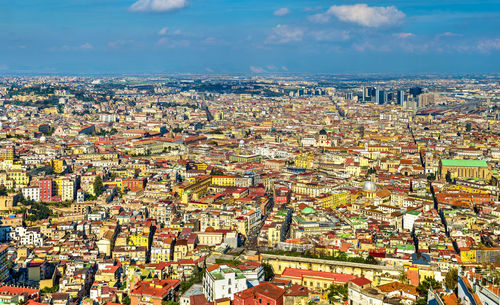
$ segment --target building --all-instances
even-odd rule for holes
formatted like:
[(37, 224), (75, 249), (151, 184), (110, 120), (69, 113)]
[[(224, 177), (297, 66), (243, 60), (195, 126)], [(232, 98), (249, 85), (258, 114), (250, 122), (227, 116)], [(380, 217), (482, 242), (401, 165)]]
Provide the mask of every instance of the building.
[(203, 288), (204, 294), (208, 301), (212, 301), (223, 298), (228, 298), (233, 300), (235, 293), (242, 291), (248, 288), (246, 277), (241, 270), (224, 264), (216, 264), (207, 268), (203, 280)]
[(15, 149), (13, 145), (7, 145), (7, 146), (0, 148), (0, 159), (7, 160), (13, 160), (15, 155)]
[(40, 200), (40, 188), (38, 187), (24, 187), (22, 190), (23, 197), (28, 200), (32, 200), (36, 202), (39, 202)]
[(8, 258), (7, 254), (8, 250), (8, 245), (6, 244), (1, 244), (0, 247), (0, 283), (2, 283), (7, 279), (9, 275), (8, 266), (7, 267), (8, 262)]
[(274, 285), (270, 283), (265, 282), (255, 286), (242, 291), (235, 294), (234, 298), (233, 305), (283, 305), (283, 297), (285, 290)]
[(455, 178), (459, 177), (464, 178), (477, 178), (487, 180), (491, 179), (491, 172), (486, 161), (482, 160), (463, 160), (445, 159), (441, 159), (439, 166), (439, 175), (440, 179), (446, 179), (447, 173), (450, 173), (451, 178)]
[(40, 193), (39, 200), (45, 202), (52, 201), (53, 194), (54, 190), (53, 185), (53, 180), (49, 178), (44, 178), (46, 179), (40, 179), (39, 181), (39, 185)]
[(339, 284), (343, 285), (357, 278), (357, 277), (353, 275), (329, 272), (319, 271), (307, 270), (292, 268), (286, 268), (281, 275), (281, 278), (289, 280), (294, 284), (298, 284), (314, 290), (326, 290), (330, 285), (334, 284), (339, 285)]
[(180, 281), (173, 279), (154, 279), (150, 281), (140, 281), (136, 284), (135, 288), (131, 290), (130, 297), (131, 305), (162, 305), (162, 301), (167, 301), (174, 300), (175, 294), (179, 287)]

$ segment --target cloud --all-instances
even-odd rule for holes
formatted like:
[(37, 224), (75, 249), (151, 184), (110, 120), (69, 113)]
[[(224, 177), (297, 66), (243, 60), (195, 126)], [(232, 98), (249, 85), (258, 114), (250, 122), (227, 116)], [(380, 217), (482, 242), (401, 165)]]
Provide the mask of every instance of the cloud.
[(285, 71), (288, 71), (288, 68), (286, 66), (282, 66), (281, 69)]
[(168, 12), (176, 10), (182, 9), (188, 6), (189, 4), (188, 0), (139, 0), (130, 6), (129, 10), (133, 12), (157, 12), (159, 13), (164, 12)]
[(168, 27), (164, 27), (158, 31), (158, 35), (166, 35), (169, 29)]
[(80, 49), (84, 49), (86, 50), (93, 49), (93, 46), (89, 43), (88, 42), (83, 44), (80, 46)]
[(313, 38), (318, 41), (344, 41), (349, 39), (350, 37), (349, 31), (328, 30), (321, 30), (317, 31), (313, 31), (310, 33)]
[(458, 37), (463, 35), (455, 33), (449, 32), (443, 32), (445, 33), (441, 33), (437, 35), (436, 36), (437, 40), (438, 39), (442, 37)]
[(485, 52), (496, 51), (500, 50), (500, 38), (496, 38), (494, 39), (488, 39), (480, 41), (479, 42), (477, 46), (477, 49), (481, 52)]
[(366, 4), (357, 4), (353, 5), (347, 5), (331, 6), (326, 12), (313, 15), (309, 17), (310, 21), (318, 23), (325, 23), (330, 21), (331, 15), (342, 21), (356, 24), (367, 27), (378, 27), (399, 24), (405, 19), (406, 15), (394, 6), (381, 7), (373, 6), (369, 6)]
[(253, 73), (263, 73), (267, 71), (264, 68), (256, 66), (250, 66), (250, 71)]
[(300, 28), (296, 27), (292, 27), (287, 25), (280, 25), (280, 24), (273, 28), (272, 34), (268, 38), (268, 42), (273, 43), (281, 43), (298, 42), (302, 41), (304, 30)]
[(135, 43), (135, 41), (133, 40), (116, 40), (118, 41), (114, 41), (108, 42), (107, 46), (111, 48), (120, 48), (129, 46), (133, 46)]
[(315, 14), (308, 17), (308, 20), (315, 23), (326, 23), (330, 21), (331, 17), (331, 16), (325, 13), (317, 13), (319, 14)]
[(183, 47), (187, 47), (190, 46), (190, 42), (187, 40), (182, 39), (178, 40), (176, 40), (170, 39), (166, 37), (161, 37), (156, 43), (156, 45), (161, 46), (165, 46), (169, 48)]
[(276, 16), (283, 16), (287, 15), (291, 13), (291, 10), (287, 8), (281, 8), (276, 10), (275, 10), (273, 14)]
[(394, 33), (393, 36), (396, 37), (403, 39), (413, 37), (415, 37), (415, 34), (411, 33), (407, 33), (401, 32), (403, 33)]

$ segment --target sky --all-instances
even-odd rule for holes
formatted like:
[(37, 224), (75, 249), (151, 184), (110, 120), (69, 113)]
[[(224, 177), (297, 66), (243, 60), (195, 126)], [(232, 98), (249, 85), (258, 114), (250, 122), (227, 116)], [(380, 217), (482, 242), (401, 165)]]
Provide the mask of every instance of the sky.
[(230, 74), (351, 73), (498, 73), (500, 69), (500, 1), (462, 0), (337, 1), (329, 0), (57, 0), (2, 0), (0, 4), (0, 74), (168, 74), (179, 73)]

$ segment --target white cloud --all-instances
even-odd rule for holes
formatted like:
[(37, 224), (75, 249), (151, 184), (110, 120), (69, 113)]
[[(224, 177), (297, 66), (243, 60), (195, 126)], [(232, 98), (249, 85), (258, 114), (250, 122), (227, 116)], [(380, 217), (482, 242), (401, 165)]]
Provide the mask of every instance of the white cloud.
[(268, 38), (268, 42), (273, 43), (282, 43), (297, 42), (302, 41), (304, 30), (300, 28), (296, 27), (292, 27), (287, 25), (277, 25), (273, 30), (272, 34)]
[(478, 43), (477, 48), (479, 51), (484, 52), (496, 51), (500, 50), (500, 38), (494, 38), (496, 39), (491, 39), (483, 40)]
[(262, 73), (266, 72), (264, 68), (256, 66), (250, 66), (250, 71), (253, 73)]
[(282, 66), (281, 69), (285, 71), (288, 71), (288, 68), (286, 66)]
[(461, 34), (449, 32), (443, 32), (445, 33), (441, 33), (437, 35), (436, 34), (436, 38), (439, 38), (437, 39), (444, 37), (457, 37), (462, 36)]
[(281, 9), (277, 9), (273, 14), (276, 16), (283, 16), (287, 15), (291, 13), (290, 9), (286, 8), (279, 8)]
[(330, 21), (331, 17), (331, 16), (325, 13), (319, 13), (309, 16), (308, 18), (311, 22), (318, 23), (326, 23)]
[(188, 0), (139, 0), (130, 6), (130, 11), (137, 12), (167, 12), (181, 9), (187, 7), (189, 4)]
[(407, 33), (401, 32), (403, 33), (394, 33), (393, 36), (403, 39), (413, 37), (415, 37), (415, 34), (411, 33)]
[(112, 48), (116, 48), (129, 47), (134, 45), (135, 44), (134, 40), (118, 40), (116, 41), (112, 41), (107, 43), (108, 47)]
[(399, 10), (394, 6), (381, 7), (373, 6), (371, 7), (366, 4), (357, 4), (353, 5), (349, 5), (331, 6), (325, 14), (317, 14), (318, 16), (310, 18), (315, 18), (319, 21), (327, 22), (329, 20), (328, 15), (334, 16), (342, 21), (353, 23), (367, 27), (377, 27), (397, 24), (402, 22), (406, 16), (403, 12)]
[(318, 30), (320, 31), (315, 31), (311, 32), (311, 34), (314, 39), (318, 41), (344, 41), (349, 39), (350, 35), (348, 31), (330, 30)]
[(182, 47), (186, 47), (190, 46), (190, 42), (188, 40), (180, 39), (182, 40), (177, 40), (169, 39), (166, 37), (161, 37), (156, 43), (156, 45), (171, 48)]
[(79, 47), (82, 49), (87, 49), (85, 50), (92, 49), (93, 49), (93, 46), (89, 43), (88, 42), (83, 44)]
[(168, 27), (164, 27), (158, 31), (158, 35), (166, 35), (169, 29)]

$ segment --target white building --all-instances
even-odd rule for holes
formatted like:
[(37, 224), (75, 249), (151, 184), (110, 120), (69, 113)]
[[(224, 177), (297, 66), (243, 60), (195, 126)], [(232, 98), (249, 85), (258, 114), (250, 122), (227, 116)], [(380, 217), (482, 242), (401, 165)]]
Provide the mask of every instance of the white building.
[(413, 229), (414, 223), (417, 220), (421, 213), (420, 211), (412, 210), (408, 212), (403, 216), (403, 229), (411, 231)]
[(15, 241), (19, 243), (21, 245), (26, 245), (43, 246), (43, 235), (39, 232), (38, 228), (33, 228), (17, 227), (13, 230), (15, 231), (10, 232), (10, 238)]
[(39, 202), (40, 200), (40, 188), (38, 187), (24, 187), (22, 190), (23, 197), (28, 200), (32, 200), (36, 202)]
[(216, 264), (207, 268), (203, 280), (203, 292), (208, 301), (212, 302), (217, 299), (226, 298), (233, 300), (235, 293), (242, 291), (248, 288), (247, 279), (242, 271), (224, 264)]

